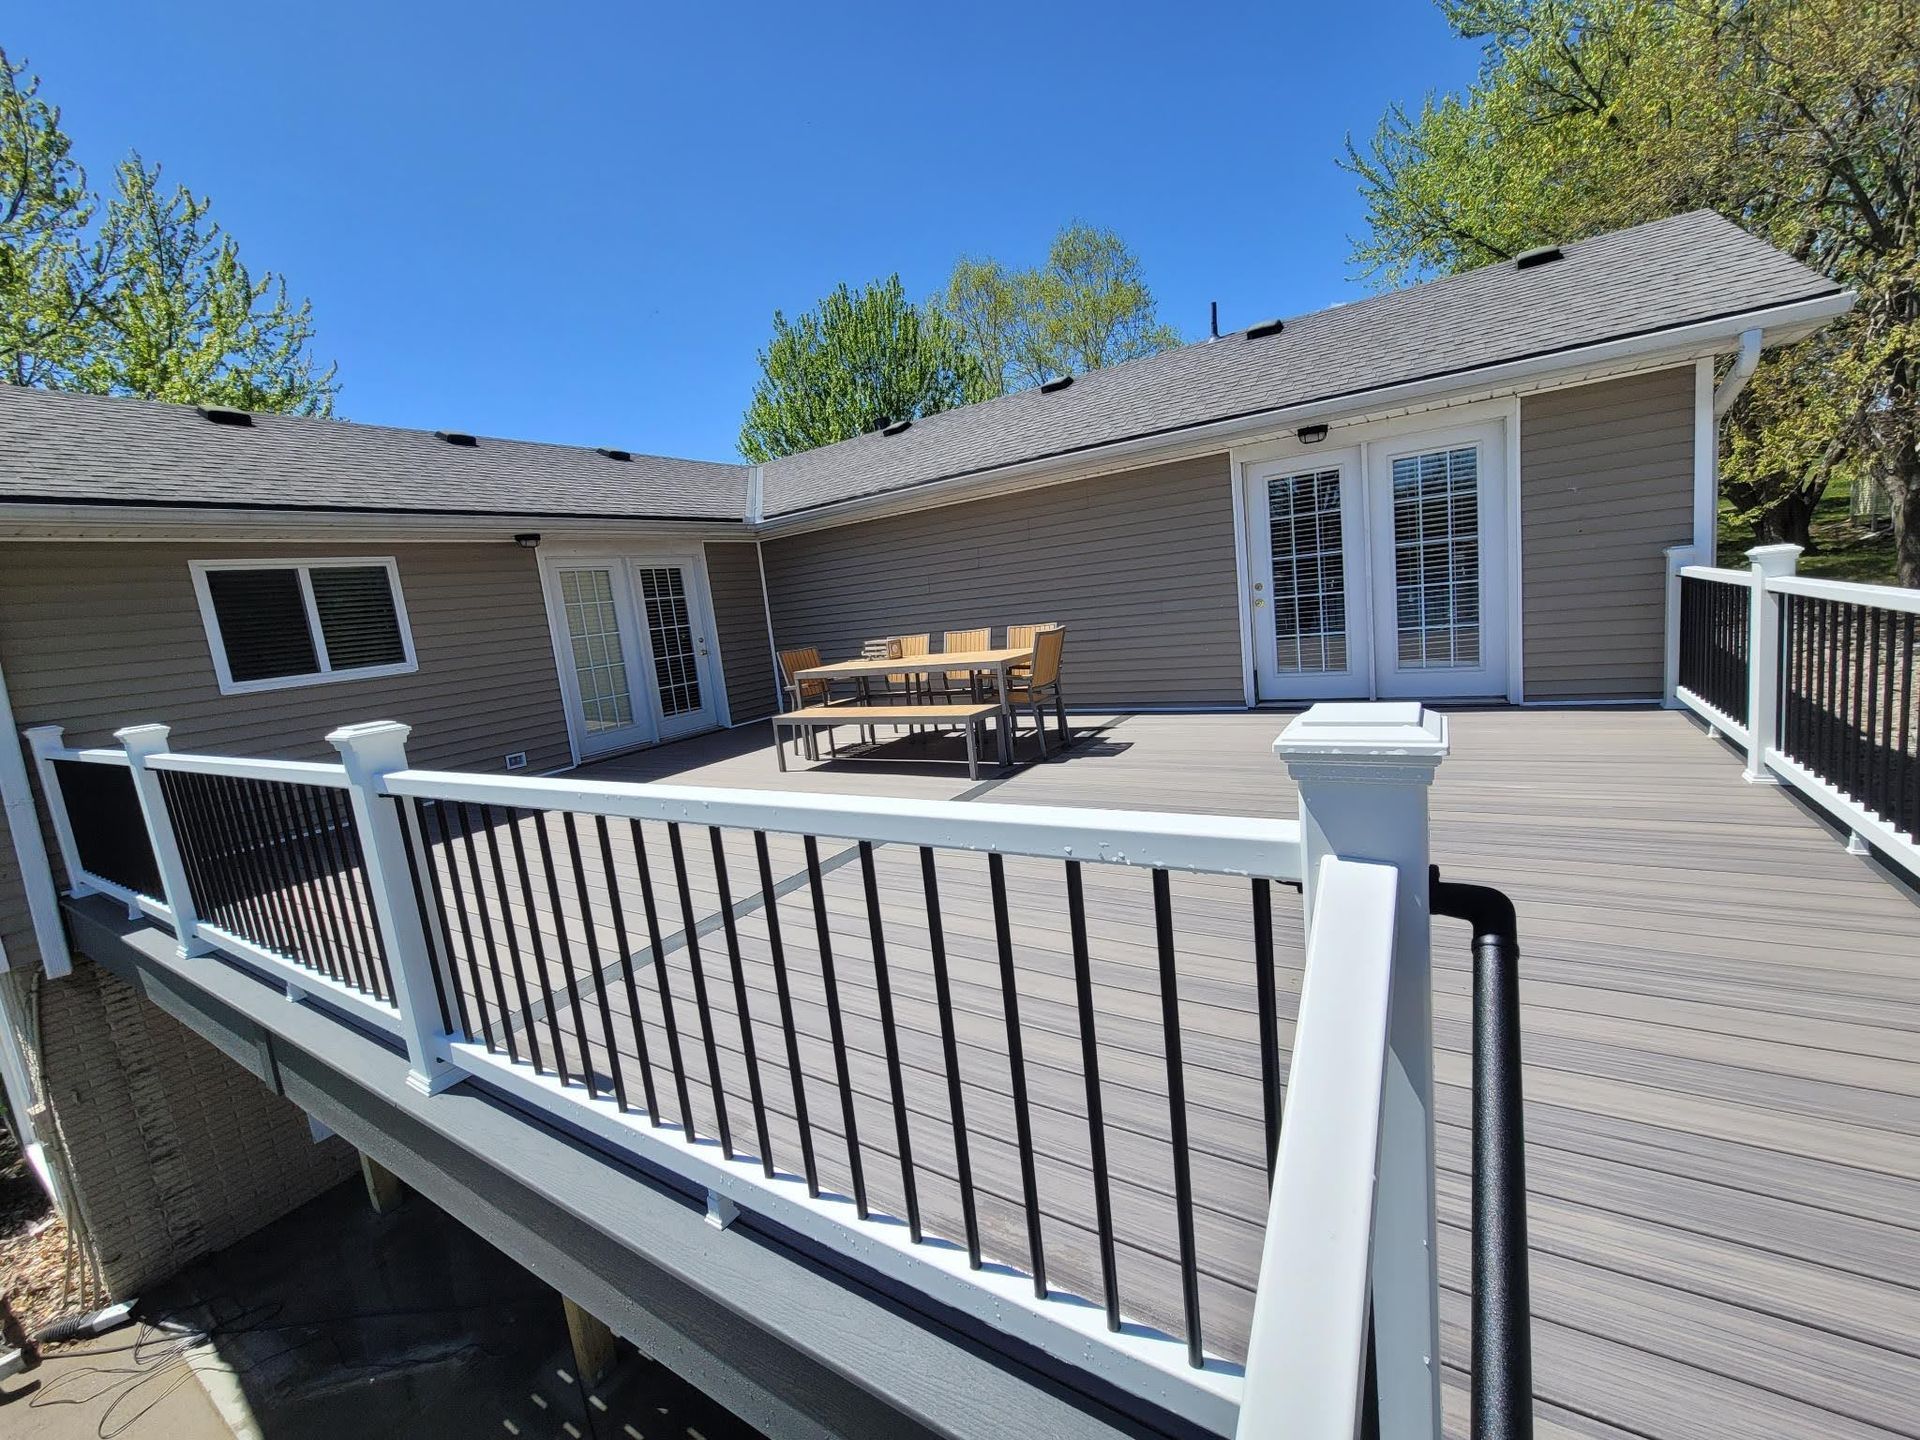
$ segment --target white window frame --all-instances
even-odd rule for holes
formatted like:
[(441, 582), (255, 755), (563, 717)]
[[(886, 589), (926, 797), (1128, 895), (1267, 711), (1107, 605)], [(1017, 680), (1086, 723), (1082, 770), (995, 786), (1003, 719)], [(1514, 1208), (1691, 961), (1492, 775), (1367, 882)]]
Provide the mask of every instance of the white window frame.
[[(224, 695), (238, 695), (415, 673), (419, 668), (396, 559), (390, 556), (309, 558), (198, 560), (190, 562), (192, 580), (220, 692)], [(288, 569), (297, 572), (300, 591), (319, 670), (302, 674), (241, 681), (233, 679), (207, 576), (212, 571)], [(331, 665), (309, 574), (316, 569), (382, 567), (386, 570), (405, 659), (391, 664), (335, 670)]]

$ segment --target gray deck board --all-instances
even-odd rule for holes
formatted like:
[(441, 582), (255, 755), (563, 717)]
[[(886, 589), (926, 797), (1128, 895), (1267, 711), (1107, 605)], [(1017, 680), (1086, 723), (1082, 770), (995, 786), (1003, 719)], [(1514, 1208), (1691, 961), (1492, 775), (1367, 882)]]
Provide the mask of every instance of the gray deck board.
[[(1500, 885), (1516, 898), (1522, 930), (1539, 1434), (1559, 1437), (1920, 1436), (1920, 908), (1783, 792), (1742, 783), (1738, 759), (1680, 714), (1635, 710), (1458, 712), (1433, 797), (1435, 858), (1451, 877)], [(594, 777), (1038, 804), (1292, 816), (1295, 794), (1269, 748), (1282, 715), (1133, 716), (1108, 722), (1064, 759), (969, 786), (961, 773), (878, 758), (777, 772), (760, 726), (600, 763)], [(1244, 1344), (1265, 1194), (1245, 881), (1175, 878), (1203, 1302), (1209, 1348), (1236, 1356)], [(1179, 1330), (1156, 961), (1145, 876), (1088, 866), (1089, 912), (1124, 1300), (1130, 1315)], [(1058, 867), (1007, 864), (1046, 1248), (1054, 1285), (1097, 1295), (1076, 1010)], [(942, 856), (940, 876), (983, 1240), (989, 1255), (1024, 1266), (1026, 1243), (991, 908), (979, 857)], [(957, 1238), (960, 1209), (916, 855), (876, 851), (921, 1207), (928, 1231)], [(1436, 1009), (1445, 1405), (1449, 1435), (1466, 1433), (1469, 975), (1462, 927), (1437, 927)], [(866, 1176), (876, 1207), (900, 1214), (902, 1198), (860, 869), (843, 842), (823, 841), (824, 889)], [(850, 1176), (814, 920), (798, 844), (776, 838), (772, 855), (812, 1126), (824, 1182), (844, 1191)], [(727, 865), (772, 1146), (782, 1169), (798, 1170), (798, 1131), (777, 1014), (765, 910), (746, 837), (727, 836)], [(689, 888), (735, 1143), (753, 1150), (745, 1057), (706, 833), (688, 831)], [(608, 971), (616, 1055), (606, 1053), (577, 895), (564, 885), (558, 922), (544, 900), (535, 910), (545, 946), (567, 931), (595, 1068), (619, 1067), (636, 1102), (641, 1085), (624, 982)], [(666, 958), (696, 1126), (711, 1134), (715, 1114), (686, 948), (670, 942)], [(1302, 948), (1297, 895), (1274, 890), (1282, 1044), (1290, 1043)], [(634, 978), (663, 1111), (675, 1116), (656, 965), (641, 963)], [(648, 827), (664, 932), (683, 928), (661, 834)], [(603, 878), (589, 856), (587, 889), (605, 962), (614, 956)], [(629, 941), (645, 946), (644, 922), (630, 902)], [(622, 892), (636, 875), (615, 845)]]

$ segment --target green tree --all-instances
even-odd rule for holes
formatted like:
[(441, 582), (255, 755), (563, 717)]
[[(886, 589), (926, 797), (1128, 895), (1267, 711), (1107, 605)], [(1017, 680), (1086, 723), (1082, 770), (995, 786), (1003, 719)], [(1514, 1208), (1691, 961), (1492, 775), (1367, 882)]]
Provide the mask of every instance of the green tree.
[(912, 420), (979, 399), (992, 393), (982, 368), (948, 319), (908, 302), (898, 274), (855, 291), (842, 283), (815, 308), (792, 321), (775, 311), (773, 340), (758, 356), (761, 374), (741, 427), (739, 448), (748, 460), (758, 462), (844, 440), (902, 420)]
[(67, 381), (85, 348), (97, 278), (88, 273), (89, 231), (95, 208), (60, 124), (60, 113), (41, 97), (39, 80), (0, 49), (0, 380), (17, 385), (50, 385)]
[(334, 366), (322, 369), (311, 356), (313, 328), (310, 302), (291, 303), (284, 280), (268, 272), (255, 280), (239, 257), (237, 243), (209, 218), (209, 202), (180, 187), (164, 192), (158, 166), (148, 168), (136, 154), (118, 168), (118, 187), (98, 241), (98, 271), (107, 278), (95, 305), (102, 321), (93, 347), (76, 371), (77, 384), (96, 393), (128, 394), (177, 402), (226, 405), (250, 410), (327, 415), (337, 389)]
[(311, 303), (290, 301), (284, 281), (270, 272), (256, 280), (241, 260), (237, 243), (211, 219), (209, 202), (180, 187), (168, 194), (160, 186), (160, 171), (133, 155), (118, 168), (116, 194), (103, 210), (74, 159), (57, 110), (43, 99), (38, 78), (0, 51), (0, 382), (307, 414), (331, 414), (336, 369), (313, 360)]
[(1178, 331), (1158, 321), (1156, 305), (1137, 258), (1116, 233), (1075, 221), (1054, 236), (1045, 263), (1030, 270), (1011, 271), (991, 259), (961, 258), (935, 304), (959, 329), (1000, 393), (1036, 384), (1053, 375), (1080, 373), (1173, 348), (1182, 343)]
[(1349, 146), (1346, 164), (1359, 178), (1371, 224), (1353, 251), (1358, 266), (1389, 282), (1504, 260), (1533, 244), (1566, 241), (1692, 208), (1711, 207), (1859, 293), (1855, 310), (1807, 344), (1770, 354), (1726, 422), (1721, 491), (1764, 538), (1807, 543), (1811, 512), (1835, 473), (1872, 474), (1892, 493), (1901, 582), (1920, 585), (1920, 133), (1920, 5), (1913, 0), (1440, 0), (1455, 31), (1486, 46), (1481, 72), (1465, 94), (1429, 97), (1416, 113), (1394, 106), (1368, 147)]

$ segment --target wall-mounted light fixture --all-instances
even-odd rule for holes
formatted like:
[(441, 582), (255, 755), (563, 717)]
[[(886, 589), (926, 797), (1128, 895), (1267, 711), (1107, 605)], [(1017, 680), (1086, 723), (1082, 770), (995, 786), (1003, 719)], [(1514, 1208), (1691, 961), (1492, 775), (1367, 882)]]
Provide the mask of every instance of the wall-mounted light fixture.
[(542, 537), (539, 533), (529, 532), (517, 534), (513, 536), (514, 543), (521, 548), (530, 549), (535, 549), (539, 546)]
[(1322, 441), (1327, 437), (1329, 427), (1325, 424), (1317, 424), (1299, 427), (1296, 431), (1296, 438), (1299, 443), (1306, 444), (1314, 444)]

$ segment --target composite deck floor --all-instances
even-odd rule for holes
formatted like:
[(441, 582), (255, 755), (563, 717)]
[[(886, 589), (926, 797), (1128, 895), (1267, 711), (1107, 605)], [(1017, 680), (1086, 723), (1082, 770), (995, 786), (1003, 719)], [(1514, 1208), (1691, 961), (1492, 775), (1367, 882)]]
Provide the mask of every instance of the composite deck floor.
[[(1499, 885), (1517, 900), (1521, 926), (1537, 1413), (1542, 1436), (1920, 1436), (1920, 906), (1782, 791), (1743, 784), (1738, 758), (1672, 711), (1458, 711), (1433, 797), (1435, 858), (1449, 876)], [(631, 991), (617, 957), (649, 947), (632, 833), (611, 826), (605, 850), (590, 820), (577, 830), (586, 863), (575, 876), (560, 825), (549, 827), (564, 883), (524, 902), (507, 825), (479, 835), (465, 896), (476, 942), (484, 910), (499, 954), (514, 935), (530, 974), (535, 929), (552, 959), (565, 937), (582, 1009), (556, 981), (553, 1013), (479, 977), (495, 1037), (622, 1082), (636, 1107), (651, 1077), (659, 1113), (716, 1132), (716, 1076), (736, 1148), (757, 1154), (744, 1038), (753, 1037), (773, 1157), (789, 1173), (804, 1165), (769, 932), (780, 925), (815, 1162), (824, 1186), (847, 1194), (854, 1182), (835, 1055), (845, 1055), (865, 1184), (875, 1209), (903, 1216), (907, 1194), (889, 1088), (862, 856), (848, 842), (819, 842), (825, 948), (799, 841), (771, 838), (767, 905), (751, 836), (722, 836), (732, 942), (709, 833), (686, 829), (684, 905), (662, 828), (643, 827), (665, 962), (634, 966)], [(962, 769), (863, 757), (779, 774), (759, 726), (592, 765), (593, 778), (1004, 802), (1293, 816), (1295, 794), (1269, 747), (1285, 716), (1264, 714), (1080, 720), (1089, 734), (1064, 757), (970, 785)], [(1181, 1022), (1192, 1136), (1204, 1339), (1231, 1358), (1243, 1351), (1265, 1194), (1247, 882), (1175, 876)], [(1089, 933), (1124, 1310), (1181, 1334), (1157, 959), (1146, 875), (1087, 866)], [(1009, 861), (1007, 885), (1046, 1263), (1054, 1287), (1098, 1297), (1083, 1081), (1061, 866)], [(938, 872), (982, 1245), (990, 1259), (1030, 1268), (992, 904), (980, 856), (942, 855)], [(883, 846), (872, 853), (921, 1219), (929, 1234), (960, 1240), (964, 1228), (918, 856)], [(1449, 1435), (1464, 1435), (1467, 1373), (1469, 975), (1464, 926), (1439, 922), (1436, 952), (1443, 1366)], [(1302, 937), (1297, 894), (1273, 891), (1283, 1043), (1298, 987)], [(833, 966), (844, 1031), (834, 1048), (822, 949)], [(660, 991), (663, 973), (675, 1008), (684, 1111)], [(623, 953), (608, 904), (608, 869), (629, 931)], [(705, 979), (712, 1036), (700, 1026), (695, 971)], [(883, 754), (927, 757), (939, 746), (899, 741)], [(492, 878), (488, 838), (503, 849), (504, 896)]]

